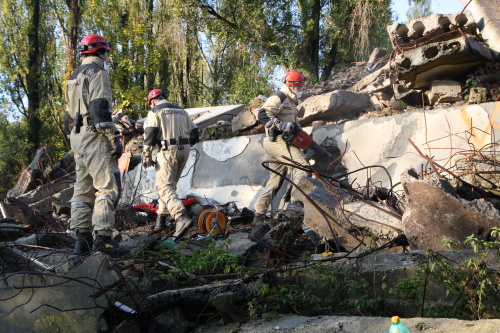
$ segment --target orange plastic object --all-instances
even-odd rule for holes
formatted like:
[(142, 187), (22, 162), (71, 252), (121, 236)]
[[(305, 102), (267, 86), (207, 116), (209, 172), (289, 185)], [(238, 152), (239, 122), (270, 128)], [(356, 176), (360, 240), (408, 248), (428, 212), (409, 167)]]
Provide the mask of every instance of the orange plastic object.
[(202, 233), (208, 233), (208, 232), (205, 227), (205, 222), (207, 218), (211, 213), (215, 213), (215, 211), (210, 209), (207, 209), (201, 213), (198, 219), (198, 226)]
[(218, 233), (216, 234), (222, 233), (227, 223), (227, 221), (226, 217), (223, 213), (219, 212), (213, 212), (206, 218), (205, 227), (208, 233), (209, 232)]

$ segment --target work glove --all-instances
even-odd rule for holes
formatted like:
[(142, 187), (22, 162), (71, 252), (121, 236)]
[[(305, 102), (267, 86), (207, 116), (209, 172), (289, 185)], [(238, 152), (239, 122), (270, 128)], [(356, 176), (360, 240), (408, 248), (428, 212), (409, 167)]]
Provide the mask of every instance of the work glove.
[(155, 164), (153, 161), (152, 155), (152, 151), (149, 149), (145, 149), (147, 150), (143, 150), (142, 155), (142, 162), (143, 168), (148, 168), (154, 165)]
[(283, 121), (278, 124), (278, 129), (284, 132), (289, 133), (293, 130), (294, 126), (293, 123), (285, 122)]
[(120, 158), (122, 154), (124, 149), (120, 139), (120, 137), (116, 137), (111, 141), (112, 145), (111, 155), (115, 158), (118, 159)]

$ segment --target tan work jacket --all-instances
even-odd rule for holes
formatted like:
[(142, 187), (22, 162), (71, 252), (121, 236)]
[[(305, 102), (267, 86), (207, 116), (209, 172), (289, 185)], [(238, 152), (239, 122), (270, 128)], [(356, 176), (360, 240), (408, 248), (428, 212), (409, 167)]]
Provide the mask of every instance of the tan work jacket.
[[(291, 123), (294, 122), (298, 124), (297, 113), (297, 106), (298, 101), (295, 95), (288, 86), (284, 85), (279, 90), (284, 93), (286, 97), (282, 102), (279, 96), (275, 95), (270, 96), (264, 104), (263, 107), (266, 111), (266, 115), (271, 119), (274, 117), (282, 121)], [(267, 131), (271, 129), (277, 129), (275, 125), (274, 125), (269, 128), (266, 128), (266, 133), (269, 137)]]
[(148, 113), (148, 115), (144, 125), (144, 149), (153, 149), (157, 145), (161, 145), (161, 141), (167, 141), (168, 146), (174, 144), (173, 141), (180, 138), (189, 140), (192, 128), (193, 129), (197, 127), (191, 120), (188, 114), (184, 109), (165, 100), (160, 100)]
[(67, 81), (65, 94), (67, 106), (67, 115), (69, 126), (73, 134), (75, 130), (74, 125), (78, 112), (83, 119), (83, 126), (91, 126), (96, 130), (111, 139), (116, 136), (118, 132), (112, 120), (112, 92), (109, 73), (103, 69), (103, 62), (101, 58), (96, 56), (89, 56), (84, 58), (81, 65), (71, 76)]

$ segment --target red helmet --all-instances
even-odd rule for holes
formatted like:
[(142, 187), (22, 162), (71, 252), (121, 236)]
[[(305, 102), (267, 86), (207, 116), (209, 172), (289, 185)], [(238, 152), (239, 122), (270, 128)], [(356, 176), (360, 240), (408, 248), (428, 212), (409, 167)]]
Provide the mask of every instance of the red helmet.
[(285, 76), (283, 80), (284, 84), (290, 87), (293, 85), (302, 86), (306, 85), (305, 84), (306, 79), (303, 74), (297, 71), (289, 71)]
[(168, 92), (162, 89), (154, 89), (150, 91), (148, 95), (148, 105), (151, 106), (151, 101), (159, 96), (163, 95), (166, 98), (167, 93)]
[(110, 50), (111, 44), (107, 42), (104, 38), (98, 35), (94, 34), (90, 34), (90, 35), (85, 36), (77, 47), (77, 51), (81, 54), (89, 54), (96, 53), (99, 49), (104, 49), (108, 51)]

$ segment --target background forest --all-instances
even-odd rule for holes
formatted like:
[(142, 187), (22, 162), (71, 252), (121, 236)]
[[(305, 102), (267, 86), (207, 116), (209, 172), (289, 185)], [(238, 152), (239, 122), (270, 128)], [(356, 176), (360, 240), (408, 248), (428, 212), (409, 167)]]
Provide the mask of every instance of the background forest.
[[(90, 33), (99, 34), (112, 43), (110, 71), (116, 107), (135, 120), (147, 115), (146, 94), (153, 88), (168, 89), (170, 101), (185, 108), (237, 104), (249, 105), (255, 95), (271, 95), (275, 88), (276, 74), (295, 68), (306, 73), (309, 85), (327, 80), (337, 70), (358, 61), (366, 60), (374, 47), (390, 49), (386, 26), (392, 22), (391, 0), (157, 0), (2, 0), (0, 4), (0, 38), (4, 48), (0, 55), (0, 174), (0, 199), (4, 199), (7, 192), (15, 183), (21, 170), (29, 164), (36, 150), (42, 146), (49, 147), (54, 162), (70, 150), (63, 132), (62, 119), (65, 111), (64, 94), (64, 82), (79, 64), (80, 60), (75, 50), (82, 37)], [(425, 11), (427, 1), (410, 1), (416, 9)]]

